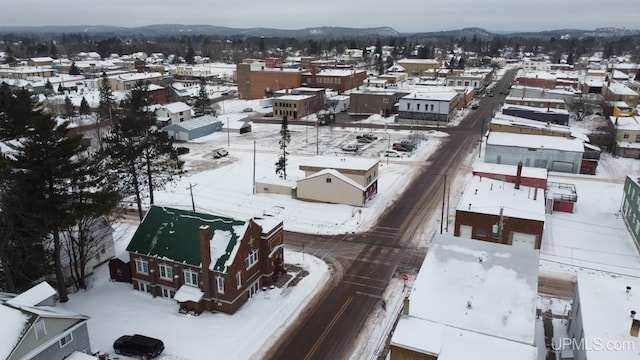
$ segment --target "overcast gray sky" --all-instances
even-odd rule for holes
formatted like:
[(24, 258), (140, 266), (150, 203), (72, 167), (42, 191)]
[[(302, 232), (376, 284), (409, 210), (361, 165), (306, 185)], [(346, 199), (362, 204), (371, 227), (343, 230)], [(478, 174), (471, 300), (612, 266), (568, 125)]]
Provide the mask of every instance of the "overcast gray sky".
[(286, 29), (299, 29), (318, 26), (367, 27), (389, 26), (400, 32), (414, 32), (448, 30), (466, 27), (479, 27), (491, 31), (536, 31), (568, 28), (593, 29), (600, 27), (640, 28), (640, 3), (636, 0), (536, 0), (532, 1), (516, 0), (354, 0), (279, 0), (275, 1), (265, 0), (109, 0), (0, 0), (0, 25), (32, 26), (37, 25), (110, 25), (130, 27), (157, 24), (204, 24), (240, 28), (263, 27)]

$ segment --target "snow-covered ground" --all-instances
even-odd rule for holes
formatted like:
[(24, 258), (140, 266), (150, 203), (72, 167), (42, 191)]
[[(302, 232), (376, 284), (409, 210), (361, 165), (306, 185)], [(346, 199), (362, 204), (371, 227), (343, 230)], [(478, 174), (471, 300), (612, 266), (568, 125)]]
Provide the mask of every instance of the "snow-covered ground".
[[(253, 180), (281, 181), (275, 173), (275, 163), (279, 155), (279, 126), (253, 123), (251, 132), (243, 135), (224, 131), (180, 145), (191, 149), (184, 157), (188, 173), (156, 196), (156, 204), (191, 209), (191, 186), (196, 210), (244, 219), (254, 216), (271, 216), (282, 219), (287, 230), (319, 234), (334, 234), (365, 231), (373, 225), (381, 213), (404, 191), (414, 175), (447, 135), (436, 131), (398, 131), (387, 129), (372, 130), (380, 139), (365, 145), (355, 154), (339, 150), (343, 144), (355, 141), (355, 136), (366, 131), (358, 128), (290, 126), (291, 140), (288, 151), (287, 181), (293, 182), (304, 175), (297, 167), (301, 161), (317, 155), (339, 158), (353, 156), (380, 159), (378, 194), (362, 208), (344, 205), (312, 203), (296, 200), (284, 195), (253, 193)], [(98, 270), (89, 290), (71, 295), (71, 301), (60, 306), (91, 316), (89, 328), (93, 348), (112, 352), (112, 341), (122, 334), (137, 332), (163, 339), (167, 347), (160, 359), (259, 358), (288, 322), (294, 321), (298, 312), (315, 292), (319, 291), (329, 275), (327, 266), (307, 254), (303, 263), (301, 254), (287, 250), (287, 263), (300, 262), (311, 274), (290, 290), (270, 290), (250, 301), (236, 315), (204, 314), (199, 317), (180, 315), (174, 302), (134, 291), (130, 284), (109, 283), (105, 265)], [(546, 274), (571, 275), (579, 271), (640, 275), (640, 257), (619, 213), (625, 175), (640, 173), (640, 160), (613, 158), (604, 154), (596, 176), (552, 173), (550, 180), (576, 184), (578, 202), (574, 214), (556, 213), (547, 216), (539, 269)], [(378, 351), (401, 305), (401, 281), (392, 281), (385, 297), (387, 310), (372, 315), (353, 358), (371, 358)], [(450, 180), (451, 210), (455, 208), (470, 173), (470, 163), (477, 160), (477, 153), (469, 155), (468, 164), (456, 164), (458, 176)], [(413, 244), (418, 247), (427, 246), (434, 233), (444, 226), (444, 232), (453, 233), (454, 210), (447, 214), (447, 227), (439, 224), (439, 215), (417, 232)], [(381, 156), (391, 143), (404, 138), (417, 138), (419, 145), (415, 151), (400, 158), (387, 159)], [(254, 111), (269, 112), (270, 108), (260, 108), (259, 101), (225, 100), (223, 114), (239, 113), (250, 106)], [(119, 239), (118, 251), (123, 252), (130, 238), (133, 226), (122, 222), (118, 227)], [(212, 150), (225, 147), (230, 156), (220, 159), (212, 158)], [(384, 123), (393, 120), (373, 115), (363, 122)], [(460, 121), (466, 110), (454, 121)]]

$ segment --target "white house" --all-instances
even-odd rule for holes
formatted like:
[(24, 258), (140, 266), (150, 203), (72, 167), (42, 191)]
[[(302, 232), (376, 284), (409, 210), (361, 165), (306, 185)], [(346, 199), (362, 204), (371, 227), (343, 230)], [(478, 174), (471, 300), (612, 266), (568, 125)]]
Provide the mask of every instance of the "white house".
[(191, 119), (191, 107), (187, 104), (183, 102), (174, 102), (160, 106), (155, 112), (157, 120), (160, 126), (167, 126), (173, 124), (177, 124), (184, 121)]

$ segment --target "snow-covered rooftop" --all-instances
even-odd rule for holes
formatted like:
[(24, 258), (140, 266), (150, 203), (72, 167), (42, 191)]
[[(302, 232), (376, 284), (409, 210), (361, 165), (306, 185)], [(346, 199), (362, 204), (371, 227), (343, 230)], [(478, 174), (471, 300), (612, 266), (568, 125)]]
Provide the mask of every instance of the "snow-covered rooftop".
[(370, 169), (378, 163), (379, 163), (379, 159), (364, 158), (356, 157), (347, 157), (315, 156), (301, 161), (299, 165), (301, 167), (317, 167), (329, 169), (348, 169), (365, 171)]
[(515, 189), (515, 185), (511, 183), (485, 178), (478, 176), (472, 176), (456, 209), (462, 211), (494, 215), (498, 215), (502, 208), (503, 216), (507, 217), (540, 221), (545, 221), (545, 216), (544, 188), (536, 190), (535, 188), (521, 185), (519, 189)]
[(185, 111), (190, 111), (191, 107), (187, 104), (183, 102), (174, 102), (166, 104), (161, 106), (171, 113), (177, 113)]
[(13, 306), (35, 306), (41, 303), (56, 294), (56, 290), (51, 287), (45, 280), (43, 282), (18, 295), (12, 299), (7, 301), (7, 303)]
[[(533, 360), (537, 359), (537, 348), (533, 346), (478, 333), (455, 328), (427, 320), (411, 317), (402, 317), (393, 333), (391, 344), (397, 346), (415, 351), (420, 353), (437, 355), (439, 360), (465, 360), (469, 359), (482, 360), (506, 359)], [(496, 349), (499, 349), (500, 357), (496, 357)]]
[[(436, 235), (414, 283), (410, 297), (409, 318), (418, 318), (449, 327), (530, 345), (534, 345), (538, 272), (538, 254), (537, 250), (444, 235)], [(394, 343), (404, 340), (394, 334)]]
[[(640, 341), (638, 337), (631, 336), (630, 332), (633, 320), (630, 315), (631, 310), (639, 311), (640, 307), (640, 282), (636, 279), (614, 277), (579, 273), (577, 277), (577, 291), (579, 295), (580, 311), (582, 318), (583, 332), (587, 347), (587, 355), (589, 360), (633, 359), (638, 359), (638, 349), (640, 349)], [(597, 339), (604, 344), (608, 342), (615, 343), (630, 342), (634, 346), (617, 351), (597, 351), (592, 342)], [(631, 286), (631, 290), (628, 294), (626, 290), (627, 286)]]
[(629, 130), (640, 131), (640, 116), (623, 116), (619, 117), (612, 116), (608, 117), (617, 130)]
[[(515, 165), (498, 164), (492, 163), (478, 162), (473, 165), (473, 171), (478, 172), (495, 174), (504, 175), (510, 175), (515, 176), (517, 173), (517, 166)], [(523, 177), (539, 179), (547, 179), (548, 171), (544, 168), (524, 167), (523, 165), (521, 172), (521, 176)]]
[(639, 94), (624, 84), (615, 82), (612, 82), (607, 85), (608, 89), (608, 91), (617, 95), (626, 96), (638, 96)]
[(583, 141), (579, 139), (554, 136), (538, 135), (520, 134), (491, 131), (487, 138), (487, 145), (496, 145), (518, 147), (542, 149), (550, 149), (584, 153)]
[(444, 91), (426, 91), (422, 89), (412, 92), (412, 93), (401, 98), (401, 100), (409, 100), (414, 99), (427, 100), (450, 101), (457, 97), (458, 93), (450, 86), (449, 89)]

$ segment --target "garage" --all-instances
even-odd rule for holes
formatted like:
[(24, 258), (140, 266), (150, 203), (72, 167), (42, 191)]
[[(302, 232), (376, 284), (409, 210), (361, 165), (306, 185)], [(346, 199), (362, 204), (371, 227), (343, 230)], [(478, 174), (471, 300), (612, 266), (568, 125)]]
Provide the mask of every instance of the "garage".
[(537, 236), (534, 234), (521, 233), (517, 232), (512, 232), (512, 246), (524, 247), (532, 249), (536, 249), (536, 244)]
[(462, 238), (466, 238), (471, 239), (472, 237), (472, 226), (462, 225), (460, 225), (460, 237)]

